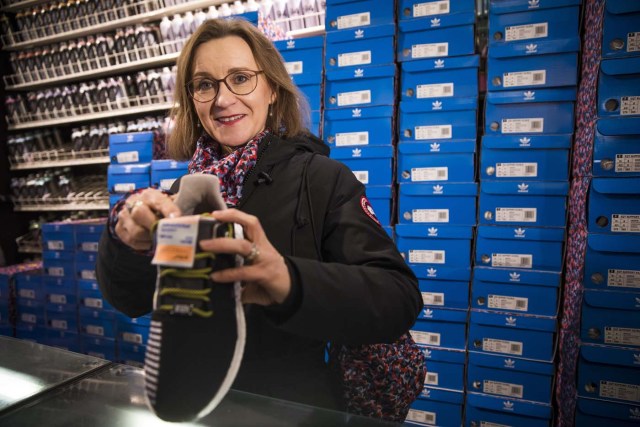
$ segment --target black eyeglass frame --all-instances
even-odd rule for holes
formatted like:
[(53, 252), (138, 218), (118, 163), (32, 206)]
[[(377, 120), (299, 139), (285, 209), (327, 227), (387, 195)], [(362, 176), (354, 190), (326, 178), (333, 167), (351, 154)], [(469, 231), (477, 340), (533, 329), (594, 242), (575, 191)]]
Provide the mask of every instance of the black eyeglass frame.
[[(248, 70), (236, 70), (231, 72), (221, 79), (216, 79), (208, 77), (201, 77), (195, 78), (186, 83), (185, 86), (187, 92), (192, 99), (197, 102), (204, 103), (214, 101), (218, 96), (220, 87), (220, 83), (224, 83), (230, 92), (238, 96), (245, 96), (250, 94), (255, 91), (258, 85), (258, 80), (256, 79), (255, 85), (253, 89), (246, 93), (240, 94), (235, 92), (230, 86), (227, 81), (228, 77), (235, 74), (244, 72), (251, 73), (256, 77), (259, 75), (264, 73), (264, 70)], [(196, 99), (193, 93), (191, 88), (194, 81), (199, 80), (204, 80), (204, 79), (208, 80), (217, 84), (216, 92), (213, 98), (207, 101), (203, 101)]]

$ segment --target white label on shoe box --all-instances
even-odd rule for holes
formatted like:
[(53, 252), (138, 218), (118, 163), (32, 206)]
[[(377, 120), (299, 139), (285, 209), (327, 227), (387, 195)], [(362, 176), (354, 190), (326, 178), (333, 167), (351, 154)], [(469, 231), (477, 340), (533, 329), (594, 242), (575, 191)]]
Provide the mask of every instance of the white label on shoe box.
[(338, 94), (338, 106), (345, 106), (357, 104), (367, 104), (371, 103), (371, 90), (361, 90), (363, 91), (346, 92)]
[(20, 298), (35, 299), (35, 290), (31, 289), (21, 289), (18, 294)]
[(85, 298), (84, 301), (84, 306), (92, 308), (96, 308), (101, 309), (103, 308), (103, 303), (102, 299), (98, 298)]
[(119, 183), (114, 185), (114, 192), (119, 193), (124, 193), (135, 190), (136, 188), (135, 183)]
[(612, 214), (611, 231), (614, 232), (633, 232), (637, 233), (640, 232), (640, 215)]
[(62, 294), (50, 294), (49, 296), (49, 300), (51, 303), (58, 304), (66, 304), (67, 302), (66, 295)]
[(142, 335), (128, 332), (123, 332), (122, 337), (123, 341), (131, 343), (140, 344), (142, 344)]
[(449, 0), (443, 0), (441, 1), (435, 1), (431, 2), (414, 4), (413, 7), (413, 18), (435, 15), (440, 14), (446, 14), (450, 13), (450, 4)]
[(548, 22), (543, 23), (527, 24), (525, 25), (509, 26), (505, 28), (505, 41), (509, 42), (510, 41), (524, 40), (536, 38), (541, 38), (548, 37)]
[(346, 146), (367, 145), (369, 144), (369, 131), (364, 131), (361, 132), (336, 133), (335, 140), (335, 145), (338, 147)]
[(439, 382), (439, 377), (438, 373), (432, 372), (428, 372), (425, 377), (424, 385), (425, 384), (426, 385), (437, 386)]
[(50, 240), (52, 241), (47, 241), (47, 249), (52, 250), (64, 250), (64, 242), (59, 240)]
[(488, 308), (494, 308), (512, 310), (522, 311), (524, 312), (528, 311), (528, 298), (514, 297), (510, 296), (494, 295), (489, 294), (488, 297)]
[(431, 222), (444, 223), (449, 223), (449, 209), (417, 209), (412, 211), (412, 222), (417, 223)]
[(640, 270), (632, 270), (612, 269), (608, 269), (608, 279), (607, 286), (614, 287), (625, 287), (640, 288)]
[(81, 245), (81, 250), (85, 252), (96, 252), (98, 251), (99, 243), (97, 242), (83, 242)]
[(86, 328), (86, 332), (93, 335), (104, 336), (104, 328), (100, 326), (92, 325), (87, 325)]
[(37, 323), (37, 318), (35, 314), (34, 314), (25, 313), (21, 314), (20, 318), (22, 322), (33, 324)]
[(48, 275), (53, 276), (59, 277), (64, 276), (64, 268), (60, 267), (50, 267), (47, 269)]
[(527, 118), (525, 119), (502, 119), (502, 126), (501, 131), (503, 134), (526, 133), (542, 133), (544, 129), (544, 118)]
[(195, 258), (196, 246), (198, 238), (198, 224), (200, 219), (200, 215), (191, 215), (175, 218), (164, 218), (159, 221), (156, 232), (156, 248), (152, 264), (169, 267), (192, 268)]
[(604, 342), (607, 344), (616, 344), (625, 345), (640, 346), (640, 329), (634, 328), (606, 327), (605, 326)]
[(171, 178), (173, 179), (162, 179), (160, 182), (160, 189), (162, 190), (166, 190), (166, 191), (170, 190), (173, 184), (176, 180), (176, 178)]
[(441, 335), (438, 333), (411, 330), (410, 333), (413, 339), (418, 343), (426, 345), (440, 346), (440, 341)]
[(361, 65), (371, 64), (371, 51), (359, 51), (361, 52), (356, 52), (341, 54), (338, 55), (338, 67)]
[(621, 98), (620, 115), (635, 115), (640, 114), (640, 96), (623, 96)]
[(96, 279), (96, 275), (95, 270), (82, 270), (81, 273), (81, 278), (83, 279), (90, 280), (94, 280)]
[(293, 61), (291, 62), (285, 62), (285, 67), (289, 75), (303, 74), (303, 61)]
[(411, 182), (422, 181), (444, 181), (448, 180), (448, 167), (430, 167), (426, 168), (411, 168)]
[(366, 185), (367, 184), (369, 183), (369, 171), (353, 171), (354, 175), (355, 175), (357, 180)]
[(615, 161), (615, 172), (619, 173), (630, 172), (640, 172), (640, 154), (617, 154)]
[(422, 296), (423, 302), (425, 305), (429, 305), (444, 306), (445, 301), (444, 297), (444, 293), (422, 292)]
[(367, 26), (371, 24), (370, 16), (370, 12), (361, 13), (341, 16), (337, 18), (337, 25), (338, 29), (342, 29), (351, 28), (359, 26)]
[(409, 263), (418, 263), (441, 264), (445, 263), (445, 250), (409, 250)]
[(492, 267), (503, 267), (526, 268), (532, 268), (532, 255), (528, 254), (509, 254), (493, 253), (491, 259), (491, 263)]
[(633, 384), (628, 384), (610, 381), (600, 381), (599, 393), (599, 397), (615, 399), (636, 402), (640, 402), (640, 386)]
[(496, 163), (496, 177), (537, 177), (538, 164), (534, 162), (528, 163)]
[(523, 349), (523, 343), (514, 341), (503, 340), (488, 338), (483, 338), (482, 349), (483, 351), (508, 354), (515, 355), (522, 355)]
[(511, 427), (507, 425), (490, 422), (484, 421), (480, 421), (480, 426), (478, 427)]
[(640, 51), (640, 32), (631, 32), (627, 34), (627, 52), (635, 52)]
[(441, 139), (452, 139), (452, 125), (434, 125), (432, 126), (416, 126), (414, 130), (416, 140)]
[(515, 208), (498, 207), (496, 210), (496, 222), (536, 222), (537, 218), (537, 208)]
[(441, 42), (443, 43), (420, 44), (412, 45), (411, 56), (412, 59), (423, 58), (427, 58), (448, 56), (448, 50), (449, 42)]
[(51, 327), (55, 329), (67, 330), (68, 328), (68, 326), (67, 321), (63, 320), (58, 320), (55, 319), (51, 320)]
[(429, 98), (452, 97), (454, 94), (454, 83), (441, 83), (439, 84), (427, 84), (417, 85), (416, 96), (418, 99)]
[(116, 155), (117, 163), (121, 164), (124, 163), (134, 163), (139, 161), (139, 155), (137, 151), (132, 151), (128, 152), (121, 152)]
[(436, 413), (432, 412), (416, 410), (414, 409), (410, 409), (407, 415), (406, 420), (407, 421), (422, 423), (429, 425), (436, 425)]
[(489, 394), (493, 394), (516, 398), (523, 398), (523, 393), (524, 387), (521, 385), (500, 382), (488, 380), (483, 380), (483, 392)]
[(530, 71), (503, 73), (503, 87), (516, 87), (538, 85), (544, 85), (546, 82), (546, 70), (534, 70)]

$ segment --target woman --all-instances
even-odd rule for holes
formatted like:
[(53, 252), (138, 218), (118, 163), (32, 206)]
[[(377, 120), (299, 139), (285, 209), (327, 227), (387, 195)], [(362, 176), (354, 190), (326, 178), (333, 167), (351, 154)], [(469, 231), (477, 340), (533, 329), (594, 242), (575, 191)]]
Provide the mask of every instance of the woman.
[[(201, 249), (215, 253), (233, 253), (252, 257), (252, 265), (213, 273), (212, 279), (219, 282), (242, 281), (245, 285), (242, 297), (247, 321), (247, 339), (243, 361), (232, 388), (340, 410), (346, 407), (333, 386), (323, 357), (327, 341), (349, 344), (392, 342), (410, 328), (423, 304), (416, 280), (371, 211), (362, 186), (347, 167), (326, 157), (328, 150), (322, 142), (309, 134), (302, 124), (303, 99), (289, 77), (280, 56), (269, 40), (245, 21), (210, 20), (204, 23), (185, 44), (178, 62), (175, 117), (176, 125), (167, 146), (171, 157), (190, 160), (190, 173), (210, 173), (218, 175), (225, 202), (234, 209), (213, 212), (214, 219), (242, 224), (247, 240), (215, 239), (200, 241)], [(99, 282), (105, 298), (116, 308), (133, 318), (151, 312), (156, 272), (147, 253), (151, 247), (149, 230), (159, 215), (167, 217), (181, 214), (170, 196), (153, 188), (132, 194), (113, 209), (108, 230), (101, 239), (97, 269)]]

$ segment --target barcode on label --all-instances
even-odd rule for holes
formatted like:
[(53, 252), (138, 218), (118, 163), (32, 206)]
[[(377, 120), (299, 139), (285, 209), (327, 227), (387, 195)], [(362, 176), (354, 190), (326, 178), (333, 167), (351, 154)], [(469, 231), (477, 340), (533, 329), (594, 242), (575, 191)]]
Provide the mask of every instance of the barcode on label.
[(369, 180), (369, 178), (368, 180), (369, 175), (368, 171), (355, 171), (353, 172), (357, 179), (359, 181), (364, 184), (368, 184)]
[(532, 120), (531, 123), (531, 129), (534, 130), (538, 130), (542, 129), (543, 122), (540, 120)]
[(437, 345), (439, 345), (440, 339), (439, 335), (435, 335), (433, 334), (429, 336), (429, 343)]
[(523, 267), (530, 268), (531, 266), (531, 258), (529, 257), (521, 257), (520, 262), (520, 266)]
[(521, 386), (512, 386), (510, 391), (512, 395), (516, 395), (521, 396), (523, 391)]
[(448, 12), (449, 10), (449, 4), (448, 2), (444, 2), (439, 4), (439, 10), (443, 12)]
[(525, 219), (532, 220), (530, 219), (535, 219), (536, 215), (536, 212), (532, 210), (525, 210), (524, 213)]
[(534, 72), (533, 75), (533, 82), (535, 83), (544, 82), (545, 78), (545, 73), (543, 72)]
[(522, 345), (518, 343), (511, 343), (510, 346), (510, 352), (516, 354), (521, 354), (522, 352)]
[(527, 307), (527, 302), (526, 300), (522, 300), (518, 299), (517, 301), (516, 299), (516, 308), (521, 309), (526, 309)]
[(371, 99), (371, 95), (369, 91), (368, 91), (361, 93), (361, 102), (365, 103), (369, 103)]
[(425, 379), (425, 384), (432, 385), (438, 385), (438, 374), (436, 373), (427, 373), (427, 375)]
[(367, 14), (365, 15), (360, 16), (360, 23), (364, 23), (368, 24), (369, 20), (369, 15)]
[(444, 94), (451, 94), (453, 91), (453, 85), (446, 85), (442, 87), (442, 89)]
[(362, 55), (362, 60), (368, 62), (370, 62), (371, 58), (370, 53), (368, 52)]
[(451, 134), (451, 128), (449, 127), (442, 127), (441, 130), (441, 136), (446, 137), (450, 136)]
[(434, 253), (434, 257), (435, 261), (443, 261), (444, 257), (444, 254), (439, 252), (435, 252), (437, 253)]
[(439, 45), (437, 48), (437, 52), (440, 54), (444, 54), (448, 52), (448, 46), (443, 45)]
[(434, 295), (433, 300), (434, 304), (441, 304), (445, 301), (444, 300), (443, 296), (439, 295)]
[(448, 210), (446, 211), (442, 211), (438, 212), (438, 220), (446, 220), (448, 223), (449, 214)]
[(537, 165), (527, 165), (525, 168), (525, 173), (528, 174), (532, 174), (536, 173), (537, 169)]
[(536, 25), (534, 31), (537, 37), (538, 36), (545, 35), (547, 31), (547, 25), (545, 24), (538, 24), (540, 25)]

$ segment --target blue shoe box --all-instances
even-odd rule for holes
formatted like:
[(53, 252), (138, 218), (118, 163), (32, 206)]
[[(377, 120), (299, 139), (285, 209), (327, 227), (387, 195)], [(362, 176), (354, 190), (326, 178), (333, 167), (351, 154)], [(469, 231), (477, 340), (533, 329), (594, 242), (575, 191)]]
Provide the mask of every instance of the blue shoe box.
[(9, 313), (9, 302), (8, 300), (0, 299), (0, 327), (5, 325), (9, 323), (10, 322)]
[(432, 29), (427, 25), (430, 21), (426, 19), (417, 19), (415, 20), (401, 20), (398, 25), (399, 32), (398, 36), (396, 57), (398, 62), (429, 58), (451, 57), (456, 56), (471, 55), (475, 53), (474, 24), (456, 26), (437, 29)]
[(551, 1), (539, 0), (490, 0), (490, 9), (492, 13), (501, 14), (508, 13), (523, 12), (557, 8), (577, 5), (581, 5), (581, 0), (555, 0)]
[(468, 348), (472, 351), (518, 357), (539, 361), (550, 362), (554, 359), (557, 338), (556, 334), (557, 326), (557, 317), (536, 316), (517, 314), (508, 314), (497, 312), (475, 310), (471, 309), (468, 340)]
[(505, 398), (520, 399), (548, 404), (552, 404), (552, 398), (555, 369), (553, 363), (533, 361), (512, 357), (499, 356), (473, 352), (469, 352), (469, 357), (467, 379), (467, 390)]
[(640, 233), (640, 178), (594, 178), (591, 183), (588, 205), (588, 232), (603, 233)]
[(327, 32), (355, 28), (362, 28), (372, 26), (394, 23), (394, 6), (393, 2), (380, 2), (376, 0), (352, 1), (354, 0), (328, 0), (326, 6), (326, 23), (325, 27)]
[[(454, 403), (443, 401), (444, 395), (452, 396), (456, 400), (462, 400), (462, 393), (441, 391), (429, 390), (430, 395), (438, 394), (440, 400), (429, 400), (422, 398), (417, 399), (412, 403), (405, 421), (404, 425), (420, 425), (418, 426), (433, 425), (452, 427), (459, 426), (461, 422), (462, 418), (463, 407), (462, 403)], [(452, 399), (452, 397), (446, 397), (446, 399)]]
[(0, 336), (15, 337), (15, 333), (13, 325), (6, 323), (0, 322)]
[(634, 58), (614, 59), (604, 60), (600, 62), (600, 71), (598, 81), (598, 113), (599, 117), (636, 116), (640, 115), (640, 57), (632, 57)]
[(475, 23), (475, 2), (472, 0), (463, 0), (453, 1), (445, 0), (424, 2), (424, 0), (400, 0), (398, 3), (398, 19), (401, 21), (411, 19), (423, 19), (428, 21), (428, 26), (432, 28), (455, 26)]
[(544, 427), (550, 427), (553, 416), (553, 410), (551, 405), (515, 399), (507, 399), (479, 393), (469, 392), (466, 395), (466, 404), (465, 427), (490, 426)]
[[(504, 181), (522, 180), (545, 181), (567, 181), (569, 176), (569, 152), (572, 135), (543, 135), (534, 137), (518, 136), (507, 136), (485, 135), (482, 140), (482, 144), (480, 160), (480, 177), (481, 181), (489, 180)], [(536, 139), (536, 147), (532, 148), (531, 141)]]
[(430, 104), (400, 102), (399, 133), (401, 142), (439, 142), (471, 140), (475, 141), (477, 130), (477, 110), (451, 111), (440, 111)]
[(152, 160), (153, 152), (153, 132), (139, 132), (135, 133), (129, 133), (113, 134), (109, 136), (109, 154), (111, 158), (111, 164), (124, 164), (147, 163)]
[(90, 223), (82, 223), (74, 225), (76, 248), (78, 252), (98, 253), (98, 245), (103, 231), (106, 225), (106, 218), (99, 221), (93, 221)]
[(105, 338), (88, 335), (80, 334), (80, 346), (82, 353), (99, 358), (113, 361), (117, 360), (116, 344), (116, 340), (112, 338)]
[(568, 53), (554, 54), (539, 56), (512, 57), (508, 58), (489, 57), (487, 61), (487, 83), (489, 91), (553, 88), (567, 86), (578, 86), (578, 54), (573, 52)]
[(275, 41), (274, 44), (282, 56), (287, 70), (293, 81), (298, 85), (305, 85), (314, 84), (318, 85), (322, 83), (324, 50), (324, 44), (325, 40), (324, 36), (316, 36), (289, 40)]
[(34, 272), (15, 273), (14, 282), (16, 297), (21, 300), (31, 300), (43, 302), (45, 301), (45, 292), (43, 284), (43, 279), (42, 272), (38, 271)]
[(604, 135), (596, 130), (593, 154), (593, 168), (592, 172), (594, 177), (640, 177), (640, 135)]
[(115, 316), (100, 318), (91, 317), (85, 316), (81, 311), (79, 318), (79, 330), (81, 334), (96, 337), (113, 339), (114, 341), (117, 337)]
[(78, 333), (67, 331), (51, 329), (46, 329), (46, 335), (42, 343), (51, 346), (65, 350), (77, 353), (81, 352), (79, 337)]
[(146, 346), (132, 344), (125, 342), (117, 342), (118, 358), (118, 362), (124, 364), (135, 366), (140, 368), (144, 368), (144, 363), (146, 351)]
[(324, 117), (324, 128), (323, 137), (329, 146), (338, 148), (350, 146), (357, 146), (392, 145), (395, 138), (394, 129), (394, 109), (391, 105), (362, 108), (326, 110)]
[(45, 309), (46, 327), (52, 329), (77, 333), (78, 329), (78, 313), (76, 304), (65, 304), (57, 305), (47, 304)]
[(117, 325), (117, 338), (119, 342), (124, 343), (135, 345), (146, 345), (149, 336), (150, 326), (146, 325), (137, 324), (131, 323), (121, 323), (118, 318)]
[(398, 168), (397, 179), (399, 183), (448, 182), (473, 182), (475, 178), (475, 153), (445, 153), (433, 154), (428, 152), (429, 144), (417, 143), (401, 143), (398, 147)]
[[(309, 129), (311, 133), (321, 139), (322, 139), (322, 122), (321, 118), (322, 112), (318, 110), (314, 111), (310, 111), (311, 121), (309, 125)], [(322, 97), (317, 98), (321, 101)]]
[(79, 307), (81, 315), (87, 317), (101, 317), (103, 312), (115, 312), (114, 308), (104, 298), (100, 290), (97, 282), (93, 280), (78, 280), (78, 293)]
[(56, 277), (75, 278), (76, 271), (75, 268), (75, 252), (57, 251), (44, 250), (42, 255), (43, 257), (43, 266), (45, 275)]
[(636, 2), (625, 0), (606, 0), (605, 5), (602, 45), (602, 57), (611, 58), (616, 58), (640, 55), (640, 5)]
[(640, 135), (640, 117), (636, 116), (618, 116), (616, 117), (599, 118), (597, 121), (597, 132), (607, 136), (618, 135)]
[(307, 100), (309, 107), (311, 111), (317, 111), (321, 110), (322, 106), (321, 104), (322, 100), (322, 88), (321, 84), (310, 84), (308, 85), (299, 85), (298, 87), (302, 95), (304, 95)]
[(404, 183), (399, 185), (399, 198), (398, 219), (400, 223), (410, 224), (414, 223), (431, 224), (468, 225), (473, 227), (476, 223), (476, 202), (478, 187), (477, 183), (450, 183), (426, 184)]
[(421, 346), (444, 348), (456, 350), (466, 350), (466, 325), (469, 311), (463, 310), (435, 309), (436, 308), (425, 307), (419, 315), (410, 332), (415, 342)]
[(149, 327), (151, 323), (151, 314), (144, 315), (136, 318), (132, 318), (127, 316), (120, 312), (116, 312), (116, 317), (118, 325), (130, 323), (131, 324), (145, 326)]
[[(426, 388), (436, 388), (464, 392), (465, 378), (465, 354), (464, 352), (427, 348), (423, 350), (430, 352), (431, 356), (427, 361), (427, 372), (424, 384)], [(435, 395), (431, 392), (429, 398), (436, 399)]]
[(475, 265), (482, 266), (551, 271), (561, 271), (563, 263), (563, 252), (564, 230), (559, 228), (551, 228), (507, 227), (479, 225), (477, 229)]
[(44, 301), (18, 298), (16, 301), (17, 313), (17, 318), (16, 327), (30, 326), (29, 325), (33, 326), (44, 327), (46, 323), (45, 320), (45, 305)]
[(434, 68), (434, 60), (424, 60), (408, 61), (401, 64), (401, 101), (427, 103), (432, 107), (431, 101), (436, 100), (441, 102), (442, 110), (460, 110), (475, 109), (478, 97), (478, 78), (479, 58), (476, 54), (468, 56), (449, 58), (447, 68)]
[(419, 286), (422, 296), (423, 302), (425, 306), (467, 310), (469, 307), (469, 281), (463, 281), (427, 280), (419, 280)]
[(27, 324), (17, 324), (15, 331), (15, 338), (27, 341), (35, 342), (37, 343), (45, 341), (49, 332), (43, 325)]
[(488, 92), (486, 97), (485, 112), (485, 134), (571, 134), (574, 129), (574, 102), (576, 98), (576, 91), (574, 87), (555, 89), (545, 89), (493, 92)]
[(77, 252), (75, 258), (76, 272), (76, 276), (78, 279), (91, 280), (96, 280), (96, 266), (97, 254), (88, 252)]
[(371, 65), (378, 65), (393, 64), (395, 57), (395, 24), (387, 24), (351, 31), (327, 32), (325, 66), (326, 71)]
[(77, 304), (77, 290), (76, 281), (72, 278), (63, 278), (46, 276), (43, 280), (45, 295), (45, 300), (47, 304), (58, 305), (72, 304), (73, 305)]
[(553, 316), (558, 313), (559, 305), (559, 282), (526, 284), (521, 278), (519, 282), (505, 283), (497, 283), (481, 278), (487, 269), (481, 267), (474, 270), (474, 275), (472, 287), (471, 307), (475, 309), (485, 309), (509, 313), (519, 313), (546, 316)]
[(162, 160), (154, 160), (151, 162), (150, 173), (150, 184), (159, 189), (168, 191), (176, 180), (184, 175), (188, 174), (188, 161)]
[(393, 216), (393, 189), (391, 185), (377, 186), (371, 185), (366, 187), (366, 194), (376, 217), (383, 226), (389, 226), (392, 224)]
[(382, 105), (395, 105), (395, 87), (396, 69), (395, 65), (385, 65), (383, 66), (367, 66), (350, 69), (330, 71), (325, 74), (326, 81), (325, 94), (325, 109), (348, 107), (360, 107)]
[(108, 168), (107, 179), (109, 191), (112, 193), (125, 193), (142, 188), (146, 188), (150, 186), (150, 164), (115, 165), (111, 164)]
[(634, 347), (640, 347), (640, 306), (638, 293), (595, 290), (587, 289), (584, 293), (582, 309), (581, 336), (582, 343), (588, 343)]
[(629, 235), (617, 235), (589, 233), (587, 237), (587, 246), (584, 267), (584, 284), (585, 288), (605, 290), (615, 290), (640, 292), (640, 236)]
[(391, 185), (393, 182), (393, 146), (372, 146), (370, 147), (359, 147), (353, 148), (349, 147), (335, 148), (331, 150), (330, 157), (343, 163), (353, 171), (359, 181), (366, 185)]
[(69, 222), (64, 223), (62, 222), (54, 222), (52, 223), (46, 223), (42, 224), (42, 241), (44, 250), (57, 251), (75, 251), (76, 248), (75, 243), (74, 225)]
[[(580, 20), (580, 14), (578, 2), (573, 2), (576, 6), (561, 7), (549, 9), (533, 9), (522, 12), (518, 11), (519, 4), (512, 8), (494, 9), (493, 5), (500, 2), (494, 1), (491, 5), (489, 20), (489, 55), (493, 57), (507, 57), (567, 52), (576, 52), (580, 50), (579, 24)], [(540, 61), (545, 61), (543, 56)]]
[(640, 399), (637, 395), (637, 391), (640, 387), (640, 375), (638, 375), (638, 349), (601, 346), (581, 345), (580, 350), (580, 359), (578, 365), (578, 371), (577, 390), (580, 397), (594, 398), (639, 405)]
[(566, 199), (569, 189), (568, 181), (545, 182), (535, 181), (482, 181), (480, 185), (480, 192), (478, 206), (478, 223), (488, 225), (515, 225), (549, 227), (564, 227), (566, 219)]
[(614, 402), (606, 400), (578, 397), (575, 418), (575, 427), (599, 427), (608, 425), (619, 427), (637, 427), (640, 419), (640, 409), (638, 405)]
[(405, 260), (419, 278), (427, 278), (429, 268), (437, 268), (442, 275), (450, 280), (469, 280), (471, 271), (471, 244), (473, 236), (472, 226), (431, 226), (423, 224), (398, 224), (395, 229), (396, 235), (396, 246)]

